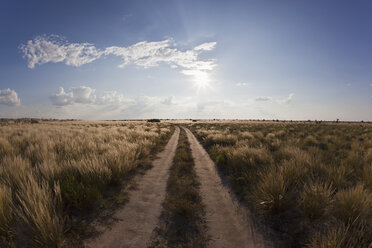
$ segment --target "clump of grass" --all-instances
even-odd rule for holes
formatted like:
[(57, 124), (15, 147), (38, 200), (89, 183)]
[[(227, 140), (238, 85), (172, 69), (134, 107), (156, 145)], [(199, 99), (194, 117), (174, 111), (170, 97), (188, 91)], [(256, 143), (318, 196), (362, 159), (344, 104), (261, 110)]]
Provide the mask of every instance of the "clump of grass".
[(239, 136), (242, 140), (243, 139), (254, 139), (254, 135), (250, 132), (246, 131), (242, 132), (239, 134)]
[(370, 148), (366, 151), (365, 157), (366, 161), (372, 163), (372, 147)]
[(12, 237), (14, 233), (13, 224), (14, 217), (14, 213), (13, 211), (14, 207), (12, 199), (12, 193), (10, 188), (4, 185), (0, 185), (0, 237), (4, 243), (7, 243), (11, 242)]
[(9, 156), (7, 156), (2, 160), (0, 170), (0, 179), (4, 184), (9, 186), (12, 190), (18, 190), (18, 189), (24, 180), (25, 176), (31, 172), (32, 171), (31, 166), (29, 161), (25, 160), (20, 156), (13, 157)]
[(1, 161), (3, 157), (12, 155), (13, 151), (13, 149), (11, 145), (8, 140), (3, 137), (0, 137), (0, 161)]
[(363, 176), (362, 175), (363, 182), (366, 188), (370, 190), (371, 193), (372, 191), (372, 162), (370, 165), (366, 165), (364, 169)]
[(315, 137), (311, 135), (307, 136), (304, 140), (304, 145), (307, 146), (313, 146), (317, 145), (318, 142), (317, 141)]
[(346, 248), (367, 247), (371, 247), (372, 242), (372, 238), (365, 233), (366, 222), (357, 222), (347, 225), (338, 223), (331, 227), (325, 231), (319, 231), (314, 234), (310, 239), (306, 247), (311, 248)]
[(154, 237), (150, 247), (207, 247), (207, 240), (206, 229), (204, 221), (204, 207), (201, 201), (201, 197), (199, 193), (199, 183), (194, 169), (194, 165), (188, 141), (184, 130), (181, 130), (179, 142), (173, 164), (170, 169), (170, 173), (167, 185), (167, 195), (164, 204), (164, 208), (159, 225), (156, 229), (156, 237)]
[(26, 232), (27, 232), (30, 239), (37, 247), (61, 247), (63, 244), (63, 234), (64, 228), (62, 214), (62, 205), (60, 188), (58, 184), (54, 185), (52, 190), (44, 180), (39, 183), (31, 173), (22, 184), (17, 194), (17, 202), (19, 203), (19, 207), (17, 210), (18, 215), (23, 221), (27, 228)]
[(294, 190), (300, 188), (304, 182), (308, 177), (308, 173), (309, 169), (308, 168), (302, 159), (298, 159), (294, 158), (289, 160), (284, 160), (280, 165), (278, 173), (280, 173), (284, 179), (286, 183), (291, 190)]
[(322, 182), (310, 182), (305, 185), (301, 194), (300, 199), (300, 205), (302, 209), (303, 213), (308, 219), (313, 220), (324, 218), (326, 216), (332, 201), (332, 196), (334, 192), (333, 185)]
[(325, 178), (333, 184), (336, 188), (341, 189), (349, 188), (352, 184), (351, 179), (353, 171), (350, 167), (344, 165), (334, 166), (336, 165), (331, 165), (325, 168), (326, 172), (326, 176)]
[(371, 193), (364, 189), (362, 185), (357, 185), (355, 187), (338, 191), (335, 196), (333, 207), (333, 213), (335, 217), (343, 222), (343, 223), (348, 224), (352, 223), (358, 219), (372, 220), (372, 197)]
[(210, 134), (206, 137), (205, 142), (206, 146), (210, 146), (218, 144), (219, 145), (224, 146), (233, 145), (237, 142), (237, 138), (233, 135), (214, 134)]
[(241, 165), (253, 167), (260, 167), (271, 164), (272, 160), (272, 159), (267, 149), (263, 148), (252, 148), (248, 146), (242, 146), (235, 149), (234, 149), (230, 155), (229, 161), (232, 166), (237, 166)]
[(274, 167), (275, 168), (270, 168), (265, 172), (260, 173), (259, 176), (260, 180), (259, 181), (254, 189), (253, 193), (257, 208), (266, 214), (278, 214), (283, 212), (287, 210), (291, 206), (291, 202), (289, 198), (289, 188), (287, 183), (282, 173), (279, 172), (279, 169)]

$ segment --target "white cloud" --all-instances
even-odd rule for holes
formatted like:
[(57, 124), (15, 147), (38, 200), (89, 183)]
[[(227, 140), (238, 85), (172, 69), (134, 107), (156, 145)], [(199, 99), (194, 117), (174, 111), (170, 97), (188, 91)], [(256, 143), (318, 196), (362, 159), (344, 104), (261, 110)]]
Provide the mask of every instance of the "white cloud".
[(216, 110), (220, 110), (222, 106), (223, 107), (229, 105), (230, 103), (226, 101), (216, 100), (211, 100), (209, 101), (202, 101), (198, 102), (196, 106), (197, 106), (197, 111), (200, 112), (207, 111), (212, 112)]
[(199, 54), (204, 51), (212, 51), (215, 47), (217, 42), (211, 42), (202, 44), (190, 50), (182, 51), (172, 47), (173, 41), (169, 39), (161, 41), (151, 42), (143, 41), (127, 47), (112, 46), (101, 50), (97, 48), (92, 44), (88, 43), (70, 43), (58, 36), (54, 35), (50, 36), (38, 36), (34, 39), (28, 41), (26, 45), (21, 45), (20, 48), (24, 54), (24, 58), (27, 59), (29, 68), (34, 68), (36, 64), (55, 63), (61, 62), (73, 66), (80, 66), (94, 61), (103, 56), (113, 55), (121, 58), (123, 62), (118, 66), (122, 68), (131, 64), (146, 68), (157, 66), (161, 63), (167, 64), (173, 68), (181, 67), (184, 70), (180, 71), (185, 74), (184, 71), (211, 71), (216, 65), (215, 60), (211, 59), (207, 60), (199, 60)]
[(125, 99), (123, 95), (115, 91), (107, 91), (102, 94), (98, 96), (95, 93), (95, 89), (85, 86), (81, 86), (77, 87), (71, 87), (67, 93), (61, 86), (58, 91), (58, 92), (49, 97), (53, 105), (62, 106), (71, 105), (75, 103), (85, 104), (100, 105), (120, 105), (129, 102), (130, 100)]
[(146, 68), (149, 67), (157, 66), (159, 62), (165, 59), (166, 52), (163, 50), (170, 46), (170, 40), (163, 40), (165, 41), (153, 42), (148, 42), (146, 41), (140, 42), (128, 47), (122, 47), (114, 46), (106, 48), (104, 52), (106, 56), (107, 55), (113, 55), (121, 57), (123, 59), (123, 63), (118, 67), (124, 67), (130, 64), (135, 64)]
[(294, 94), (295, 93), (290, 93), (288, 97), (282, 100), (279, 100), (278, 103), (282, 104), (286, 104), (291, 102), (293, 98)]
[(59, 106), (63, 106), (72, 104), (73, 103), (72, 98), (73, 100), (73, 92), (70, 92), (66, 93), (62, 87), (59, 87), (59, 88), (58, 92), (49, 97), (51, 98), (49, 99), (51, 100), (53, 105)]
[(271, 101), (272, 99), (272, 97), (266, 96), (262, 96), (254, 98), (255, 101)]
[(210, 51), (214, 49), (217, 43), (215, 42), (211, 42), (207, 43), (204, 43), (200, 45), (195, 47), (194, 50), (198, 50), (196, 51), (201, 50)]
[(38, 36), (34, 39), (28, 41), (26, 45), (22, 44), (20, 48), (24, 54), (24, 58), (28, 60), (28, 67), (33, 68), (37, 65), (48, 63), (55, 63), (62, 62), (67, 65), (74, 66), (78, 67), (84, 64), (90, 63), (102, 56), (103, 52), (99, 50), (93, 45), (89, 43), (69, 43), (63, 38), (59, 36), (55, 35), (49, 36)]
[(0, 104), (2, 104), (10, 106), (18, 106), (22, 103), (21, 102), (18, 96), (18, 95), (15, 91), (8, 88), (9, 89), (6, 89), (0, 90)]
[(216, 65), (214, 60), (201, 61), (198, 57), (201, 50), (191, 50), (181, 51), (174, 48), (170, 48), (172, 40), (163, 40), (165, 41), (153, 42), (148, 42), (146, 41), (140, 42), (128, 47), (109, 47), (105, 49), (105, 54), (118, 56), (122, 58), (123, 63), (118, 66), (122, 68), (130, 64), (134, 64), (138, 66), (146, 68), (158, 66), (161, 63), (169, 64), (171, 68), (176, 68), (180, 67), (187, 70), (200, 71), (211, 71)]
[(96, 103), (102, 105), (119, 105), (128, 102), (132, 101), (124, 98), (123, 94), (120, 94), (116, 91), (107, 91), (105, 92), (97, 98)]
[(171, 105), (173, 102), (174, 98), (175, 97), (171, 96), (167, 98), (166, 98), (162, 101), (160, 102), (163, 104), (167, 105)]
[(72, 98), (73, 102), (79, 103), (83, 103), (87, 104), (91, 103), (95, 103), (96, 101), (95, 89), (85, 86), (80, 86), (78, 87), (73, 87), (71, 88)]
[(246, 86), (250, 84), (246, 83), (242, 82), (244, 83), (236, 83), (235, 85), (239, 87), (240, 86)]

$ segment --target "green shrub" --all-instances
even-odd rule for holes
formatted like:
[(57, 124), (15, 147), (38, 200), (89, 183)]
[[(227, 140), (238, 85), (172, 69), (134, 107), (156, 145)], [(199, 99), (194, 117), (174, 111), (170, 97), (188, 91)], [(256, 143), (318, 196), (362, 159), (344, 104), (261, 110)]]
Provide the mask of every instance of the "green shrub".
[(77, 210), (91, 209), (93, 205), (97, 200), (101, 199), (102, 196), (97, 186), (97, 185), (82, 182), (76, 175), (71, 174), (67, 174), (61, 181), (61, 194), (64, 205), (70, 208), (79, 209)]

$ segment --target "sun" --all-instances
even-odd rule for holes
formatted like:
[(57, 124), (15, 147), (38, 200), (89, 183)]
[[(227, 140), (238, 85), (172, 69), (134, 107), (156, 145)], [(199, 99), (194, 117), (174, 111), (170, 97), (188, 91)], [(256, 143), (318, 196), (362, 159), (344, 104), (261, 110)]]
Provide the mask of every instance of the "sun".
[(210, 81), (210, 77), (208, 73), (203, 71), (199, 71), (196, 73), (194, 73), (194, 77), (193, 82), (194, 80), (194, 86), (199, 90), (205, 89), (209, 87), (210, 85), (209, 86)]

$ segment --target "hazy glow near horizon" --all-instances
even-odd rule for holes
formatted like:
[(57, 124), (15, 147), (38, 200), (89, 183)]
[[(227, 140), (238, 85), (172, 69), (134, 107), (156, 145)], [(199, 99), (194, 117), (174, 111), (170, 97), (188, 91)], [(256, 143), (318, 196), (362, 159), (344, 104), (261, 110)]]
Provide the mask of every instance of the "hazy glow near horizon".
[(0, 1), (0, 37), (0, 74), (0, 117), (30, 117), (98, 119), (167, 118), (217, 118), (266, 119), (372, 120), (372, 53), (372, 30), (372, 2), (328, 1), (295, 2), (285, 3), (272, 0), (263, 2), (251, 1), (168, 1), (164, 0), (124, 1), (109, 0), (104, 2), (83, 0), (78, 2), (70, 0), (61, 2), (37, 0), (33, 1)]

